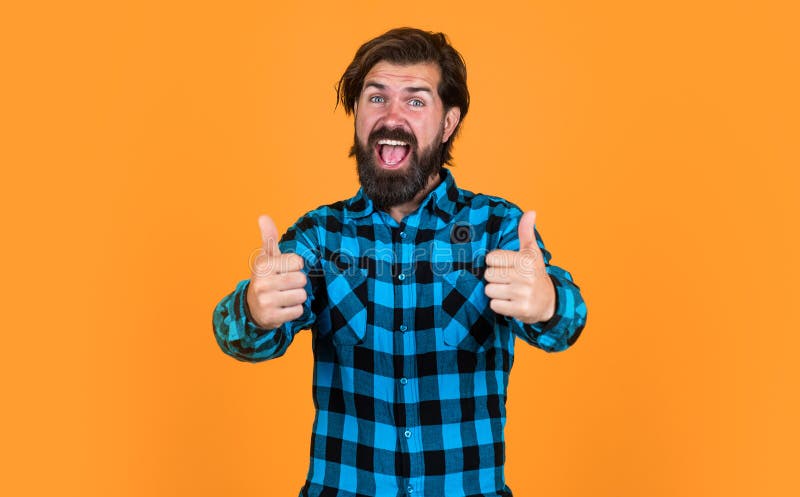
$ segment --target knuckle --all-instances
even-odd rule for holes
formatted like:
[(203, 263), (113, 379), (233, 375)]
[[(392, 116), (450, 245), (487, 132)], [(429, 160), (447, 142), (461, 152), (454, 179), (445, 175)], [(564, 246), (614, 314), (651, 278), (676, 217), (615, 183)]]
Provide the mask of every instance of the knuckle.
[(266, 310), (270, 309), (272, 301), (272, 299), (265, 293), (260, 293), (257, 297), (257, 303), (259, 307)]
[(301, 302), (299, 293), (297, 291), (293, 291), (287, 295), (286, 302), (287, 305), (292, 306), (297, 305)]
[(263, 274), (266, 264), (265, 260), (266, 256), (263, 249), (259, 249), (251, 253), (248, 263), (252, 272), (255, 274)]
[(253, 294), (259, 294), (263, 292), (266, 282), (262, 279), (256, 277), (252, 277), (250, 283), (250, 288)]
[(286, 272), (289, 265), (285, 256), (282, 255), (275, 258), (274, 263), (274, 267), (277, 273), (282, 273)]
[(255, 278), (263, 278), (269, 274), (268, 268), (265, 264), (257, 263), (252, 266), (252, 273)]
[(265, 293), (269, 293), (274, 288), (275, 284), (275, 280), (273, 274), (258, 280), (257, 286), (257, 290), (259, 294)]

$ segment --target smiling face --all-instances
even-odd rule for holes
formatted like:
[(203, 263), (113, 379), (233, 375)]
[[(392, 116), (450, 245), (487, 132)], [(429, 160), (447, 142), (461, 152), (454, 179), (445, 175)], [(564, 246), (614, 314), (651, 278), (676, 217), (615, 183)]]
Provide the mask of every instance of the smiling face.
[(352, 151), (356, 156), (360, 181), (367, 195), (383, 209), (408, 201), (427, 184), (428, 178), (442, 166), (442, 146), (452, 135), (461, 114), (457, 107), (445, 110), (438, 92), (440, 73), (438, 65), (434, 63), (399, 65), (382, 61), (375, 64), (366, 75), (361, 93), (355, 105), (355, 144)]

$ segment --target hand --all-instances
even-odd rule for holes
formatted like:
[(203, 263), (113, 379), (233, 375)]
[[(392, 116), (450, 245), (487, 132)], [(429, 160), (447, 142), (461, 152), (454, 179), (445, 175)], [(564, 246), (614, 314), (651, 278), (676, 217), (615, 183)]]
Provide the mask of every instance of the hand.
[(530, 210), (520, 218), (518, 229), (520, 244), (520, 251), (500, 250), (492, 250), (486, 257), (487, 268), (485, 272), (486, 285), (485, 292), (490, 299), (490, 306), (496, 313), (516, 318), (528, 324), (549, 320), (555, 314), (555, 289), (551, 280), (546, 271), (543, 255), (535, 239), (534, 228), (536, 213)]
[(303, 304), (308, 299), (305, 287), (307, 280), (306, 276), (301, 270), (304, 264), (303, 258), (296, 254), (281, 254), (277, 244), (278, 234), (275, 224), (269, 216), (263, 215), (258, 219), (262, 240), (262, 249), (253, 264), (251, 277), (247, 292), (246, 300), (252, 318), (259, 327), (270, 330), (276, 328), (288, 321), (299, 318), (303, 312)]

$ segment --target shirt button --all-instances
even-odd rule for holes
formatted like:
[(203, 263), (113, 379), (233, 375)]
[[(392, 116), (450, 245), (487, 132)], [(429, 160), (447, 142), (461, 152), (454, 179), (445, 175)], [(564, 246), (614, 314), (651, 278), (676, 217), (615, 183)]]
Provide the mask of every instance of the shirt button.
[(402, 274), (399, 274), (398, 278), (401, 282), (402, 281), (405, 279), (405, 274), (401, 273)]
[(406, 325), (401, 325), (399, 328), (401, 332), (406, 332), (408, 328), (407, 327)]
[(407, 492), (410, 494), (413, 493), (413, 487), (409, 485), (407, 488)]
[(404, 377), (399, 380), (402, 385), (406, 385), (408, 381), (407, 378)]
[(402, 231), (403, 232), (399, 232), (401, 233), (399, 234), (401, 238), (405, 239), (407, 236), (406, 232)]
[(404, 435), (406, 438), (410, 438), (412, 434), (410, 430), (406, 430), (404, 433)]

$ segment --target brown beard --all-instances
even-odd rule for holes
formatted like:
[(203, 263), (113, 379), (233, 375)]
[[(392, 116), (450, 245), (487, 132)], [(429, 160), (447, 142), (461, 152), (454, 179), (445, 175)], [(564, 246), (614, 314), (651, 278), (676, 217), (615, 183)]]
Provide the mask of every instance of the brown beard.
[[(377, 209), (384, 210), (408, 202), (427, 186), (428, 180), (432, 174), (439, 172), (442, 166), (443, 143), (438, 148), (434, 145), (425, 150), (420, 150), (413, 135), (401, 129), (379, 128), (371, 133), (366, 146), (362, 145), (357, 136), (354, 137), (354, 143), (349, 155), (356, 157), (357, 170), (361, 186), (365, 194), (370, 198)], [(384, 170), (375, 161), (374, 153), (375, 145), (380, 139), (402, 140), (409, 144), (409, 163), (403, 170), (393, 171)], [(441, 143), (442, 132), (440, 132), (433, 144)]]

